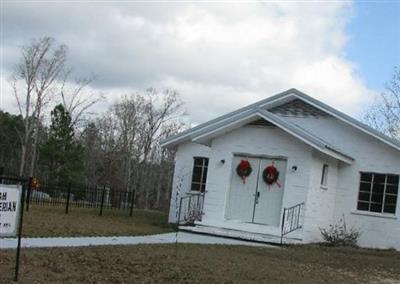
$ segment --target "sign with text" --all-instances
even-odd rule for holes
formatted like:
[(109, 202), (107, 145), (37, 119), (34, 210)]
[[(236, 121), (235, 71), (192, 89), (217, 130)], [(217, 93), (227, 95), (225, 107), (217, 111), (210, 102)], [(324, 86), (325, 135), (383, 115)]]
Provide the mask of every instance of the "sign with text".
[(6, 185), (0, 184), (0, 237), (5, 237), (16, 236), (17, 232), (19, 216), (20, 210), (19, 211), (20, 202), (20, 198), (22, 190), (22, 186), (16, 185)]

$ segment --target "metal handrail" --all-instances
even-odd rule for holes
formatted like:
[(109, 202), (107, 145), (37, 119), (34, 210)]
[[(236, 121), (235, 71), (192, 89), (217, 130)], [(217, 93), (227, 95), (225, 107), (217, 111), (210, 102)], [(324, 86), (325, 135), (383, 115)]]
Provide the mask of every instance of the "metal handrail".
[(285, 208), (284, 209), (282, 217), (281, 230), (281, 238), (280, 242), (282, 245), (283, 241), (283, 237), (288, 234), (292, 232), (302, 228), (301, 215), (302, 210), (305, 203), (303, 202), (293, 206)]
[[(183, 210), (185, 210), (183, 214), (183, 220), (184, 224), (192, 224), (196, 221), (201, 221), (201, 218), (203, 214), (204, 197), (204, 193), (191, 193), (181, 197), (180, 197), (178, 214), (177, 219), (177, 223), (178, 227), (181, 224), (182, 218), (181, 219)], [(186, 205), (185, 208), (182, 206)]]

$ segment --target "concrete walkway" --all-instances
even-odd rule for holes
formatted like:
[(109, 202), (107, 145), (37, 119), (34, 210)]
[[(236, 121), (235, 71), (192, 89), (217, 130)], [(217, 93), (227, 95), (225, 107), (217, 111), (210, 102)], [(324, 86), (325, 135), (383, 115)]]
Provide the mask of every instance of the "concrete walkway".
[[(70, 237), (62, 238), (64, 237), (56, 238), (22, 238), (22, 247), (27, 248), (38, 248), (61, 247), (76, 247), (93, 246), (116, 245), (128, 245), (151, 244), (172, 244), (176, 242), (176, 233), (166, 233), (164, 234), (142, 236), (112, 237)], [(277, 247), (275, 246), (265, 244), (218, 237), (182, 232), (178, 232), (178, 243), (207, 244), (234, 245), (256, 246), (269, 247)], [(0, 249), (15, 249), (17, 246), (17, 238), (4, 238), (0, 240)]]

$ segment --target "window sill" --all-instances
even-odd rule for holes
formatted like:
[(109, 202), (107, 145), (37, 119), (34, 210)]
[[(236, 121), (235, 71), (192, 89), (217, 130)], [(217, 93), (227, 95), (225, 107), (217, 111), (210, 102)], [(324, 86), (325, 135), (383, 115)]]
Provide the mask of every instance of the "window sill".
[(362, 215), (372, 217), (384, 218), (391, 219), (398, 219), (396, 215), (387, 213), (378, 213), (366, 211), (354, 210), (356, 211), (352, 211), (351, 214), (360, 215)]
[(206, 192), (208, 191), (203, 192), (197, 191), (190, 191), (188, 192), (187, 193), (187, 194), (192, 195), (198, 195)]

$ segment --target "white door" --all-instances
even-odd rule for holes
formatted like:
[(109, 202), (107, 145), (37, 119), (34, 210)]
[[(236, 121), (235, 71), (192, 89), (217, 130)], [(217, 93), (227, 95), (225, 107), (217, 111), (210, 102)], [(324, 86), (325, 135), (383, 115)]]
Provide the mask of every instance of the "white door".
[[(233, 159), (231, 186), (228, 199), (226, 214), (227, 219), (240, 221), (279, 226), (281, 212), (284, 180), (285, 176), (286, 162), (282, 160), (265, 159), (255, 158), (250, 158), (235, 156)], [(264, 181), (262, 175), (264, 169), (273, 163), (279, 172), (279, 178), (278, 182), (280, 186), (276, 183), (272, 185), (267, 185)], [(237, 175), (236, 170), (237, 166), (242, 160), (248, 160), (252, 168), (252, 172), (245, 182)]]
[[(252, 222), (253, 218), (254, 202), (257, 184), (257, 177), (259, 169), (259, 159), (253, 158), (248, 158), (236, 156), (233, 159), (231, 186), (229, 194), (226, 215), (227, 219), (237, 220), (247, 222)], [(240, 164), (241, 160), (248, 160), (252, 168), (252, 172), (248, 178), (244, 182), (238, 175), (236, 171), (237, 166)]]
[[(286, 165), (286, 161), (282, 160), (262, 159), (260, 169), (260, 176), (257, 188), (257, 195), (253, 221), (255, 223), (265, 224), (275, 226), (279, 226), (280, 222), (281, 215), (282, 203)], [(277, 182), (269, 186), (263, 179), (263, 172), (265, 168), (273, 164), (276, 167), (279, 173), (279, 177)]]

